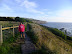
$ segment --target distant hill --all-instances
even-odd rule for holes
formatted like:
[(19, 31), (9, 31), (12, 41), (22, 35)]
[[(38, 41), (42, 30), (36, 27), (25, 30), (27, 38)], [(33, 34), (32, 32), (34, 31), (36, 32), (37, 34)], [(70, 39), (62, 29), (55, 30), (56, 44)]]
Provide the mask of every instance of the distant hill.
[(33, 19), (28, 19), (34, 23), (41, 24), (47, 23), (48, 22), (44, 21)]

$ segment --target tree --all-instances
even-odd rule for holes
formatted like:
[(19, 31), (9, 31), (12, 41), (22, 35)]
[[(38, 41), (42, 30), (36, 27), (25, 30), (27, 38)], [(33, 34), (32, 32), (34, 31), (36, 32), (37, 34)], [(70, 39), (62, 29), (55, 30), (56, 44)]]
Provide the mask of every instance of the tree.
[(15, 20), (15, 21), (19, 21), (20, 23), (20, 17), (16, 17)]

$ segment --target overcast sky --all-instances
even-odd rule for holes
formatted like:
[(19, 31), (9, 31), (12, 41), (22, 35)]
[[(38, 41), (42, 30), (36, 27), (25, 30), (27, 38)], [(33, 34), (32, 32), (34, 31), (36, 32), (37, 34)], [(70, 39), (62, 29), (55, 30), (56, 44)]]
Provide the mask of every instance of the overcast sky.
[(49, 22), (72, 22), (72, 0), (0, 0), (0, 16), (13, 16), (17, 17), (15, 16), (23, 17), (32, 18), (40, 20), (43, 20)]

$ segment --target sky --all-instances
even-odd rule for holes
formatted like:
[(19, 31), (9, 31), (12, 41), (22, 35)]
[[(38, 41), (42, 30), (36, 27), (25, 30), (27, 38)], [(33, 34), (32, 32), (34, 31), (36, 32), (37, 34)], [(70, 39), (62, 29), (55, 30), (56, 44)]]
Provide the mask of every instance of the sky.
[(49, 22), (72, 22), (72, 0), (0, 0), (0, 16), (9, 16), (16, 17), (17, 16), (22, 17), (31, 18), (39, 20), (41, 20)]

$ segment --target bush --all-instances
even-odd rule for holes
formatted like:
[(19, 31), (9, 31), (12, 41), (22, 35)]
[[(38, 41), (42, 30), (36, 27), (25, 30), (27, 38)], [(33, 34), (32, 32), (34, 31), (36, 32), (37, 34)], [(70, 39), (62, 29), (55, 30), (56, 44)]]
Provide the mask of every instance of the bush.
[(67, 39), (72, 41), (72, 37), (67, 36)]
[(72, 42), (72, 37), (70, 37), (64, 34), (65, 33), (61, 31), (56, 28), (52, 28), (41, 25), (39, 25), (47, 29), (53, 33), (54, 34), (60, 37), (61, 37), (66, 40), (71, 40)]
[(56, 35), (62, 37), (64, 39), (66, 39), (66, 35), (61, 31), (55, 28), (47, 28), (47, 29)]

